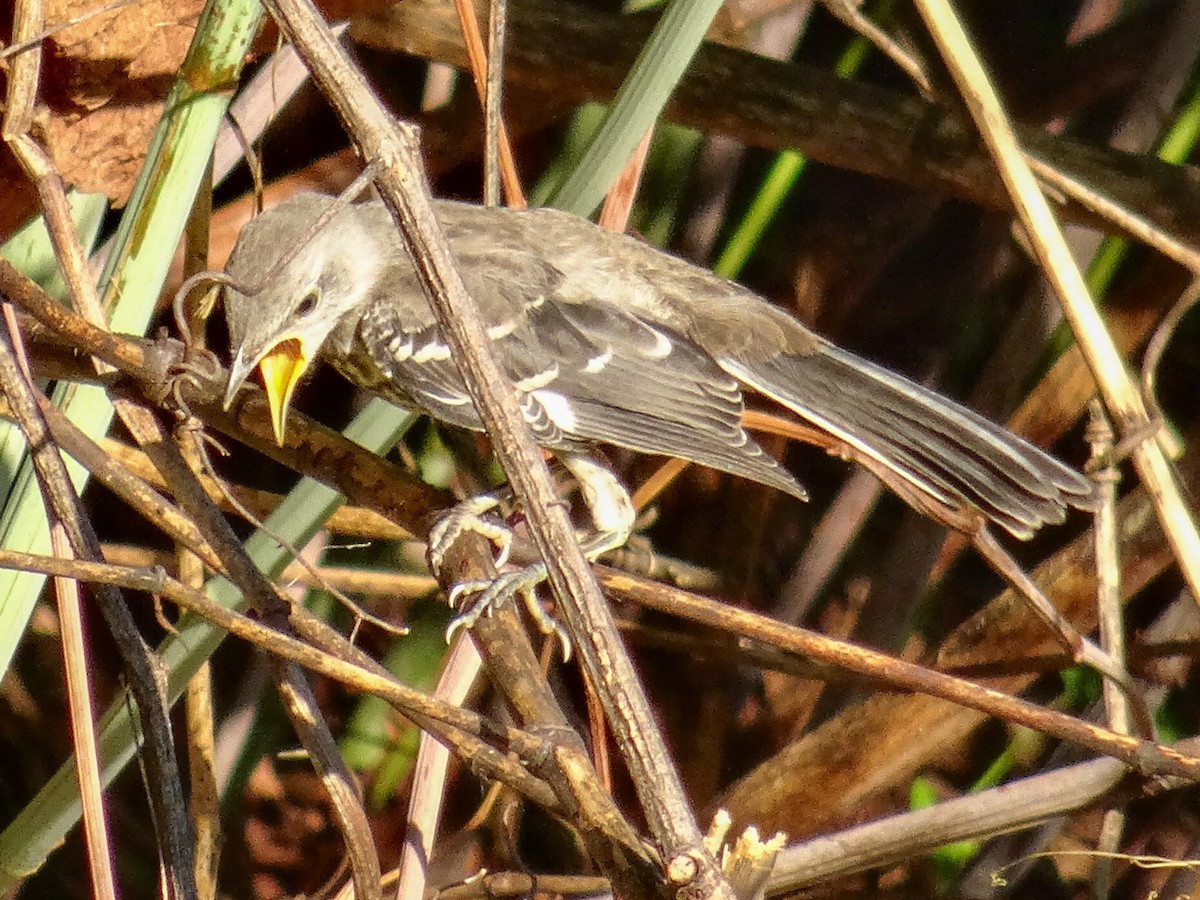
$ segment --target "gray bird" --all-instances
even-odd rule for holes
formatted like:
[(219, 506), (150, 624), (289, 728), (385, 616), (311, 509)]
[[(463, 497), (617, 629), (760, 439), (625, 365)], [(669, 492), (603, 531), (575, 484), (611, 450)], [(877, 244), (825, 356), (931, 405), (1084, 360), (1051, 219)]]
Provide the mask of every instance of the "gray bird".
[[(785, 312), (738, 285), (638, 241), (560, 211), (495, 209), (435, 200), (435, 209), (470, 293), (480, 306), (496, 357), (514, 384), (522, 411), (540, 446), (569, 457), (600, 443), (684, 459), (753, 480), (804, 499), (804, 488), (762, 450), (740, 424), (745, 388), (766, 395), (895, 473), (914, 487), (952, 508), (977, 510), (1019, 538), (1028, 538), (1040, 525), (1062, 521), (1067, 506), (1088, 507), (1093, 487), (1085, 477), (991, 421), (907, 379), (849, 353), (814, 334)], [(346, 207), (276, 272), (277, 263), (298, 246), (332, 198), (304, 192), (247, 224), (226, 269), (243, 288), (271, 275), (265, 288), (252, 296), (227, 288), (225, 302), (234, 353), (225, 405), (257, 366), (263, 373), (279, 440), (293, 391), (307, 368), (320, 355), (357, 386), (447, 423), (479, 431), (483, 427), (421, 289), (417, 274), (385, 208), (377, 201)]]

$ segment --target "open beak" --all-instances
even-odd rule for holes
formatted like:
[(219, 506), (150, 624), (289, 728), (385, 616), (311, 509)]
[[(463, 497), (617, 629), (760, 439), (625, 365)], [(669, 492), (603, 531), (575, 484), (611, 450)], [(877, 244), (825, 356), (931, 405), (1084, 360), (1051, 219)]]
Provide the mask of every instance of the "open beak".
[(279, 445), (283, 444), (287, 414), (294, 391), (311, 362), (311, 357), (305, 353), (302, 342), (297, 339), (289, 339), (281, 342), (263, 356), (258, 365), (268, 400), (275, 439)]
[(260, 371), (267, 396), (275, 439), (279, 445), (283, 445), (286, 419), (294, 391), (312, 361), (312, 355), (305, 350), (304, 342), (297, 338), (290, 338), (280, 342), (255, 362), (253, 357), (244, 358), (239, 351), (232, 364), (230, 377), (223, 405), (225, 409), (229, 408), (238, 390), (256, 366)]

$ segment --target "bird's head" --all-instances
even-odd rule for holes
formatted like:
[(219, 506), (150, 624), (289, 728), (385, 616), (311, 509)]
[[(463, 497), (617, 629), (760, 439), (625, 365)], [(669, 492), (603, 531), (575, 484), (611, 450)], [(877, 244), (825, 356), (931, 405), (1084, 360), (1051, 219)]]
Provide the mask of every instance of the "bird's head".
[(225, 270), (244, 291), (262, 284), (262, 289), (250, 294), (226, 286), (224, 299), (233, 356), (224, 404), (228, 409), (237, 391), (256, 368), (260, 371), (269, 402), (275, 439), (282, 445), (286, 417), (295, 388), (335, 328), (347, 317), (356, 315), (379, 270), (381, 252), (374, 245), (381, 243), (354, 206), (339, 211), (316, 235), (309, 235), (312, 225), (331, 203), (331, 197), (308, 193), (295, 196), (251, 221), (242, 231)]

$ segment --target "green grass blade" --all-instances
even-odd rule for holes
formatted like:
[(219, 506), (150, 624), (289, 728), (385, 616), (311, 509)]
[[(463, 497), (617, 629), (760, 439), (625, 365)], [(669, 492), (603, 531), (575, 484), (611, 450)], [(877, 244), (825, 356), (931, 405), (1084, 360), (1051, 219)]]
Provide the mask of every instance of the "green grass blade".
[(722, 4), (721, 0), (672, 0), (618, 92), (597, 134), (578, 165), (550, 199), (550, 205), (586, 216), (594, 211), (647, 131), (657, 120), (668, 98), (688, 67), (712, 20)]

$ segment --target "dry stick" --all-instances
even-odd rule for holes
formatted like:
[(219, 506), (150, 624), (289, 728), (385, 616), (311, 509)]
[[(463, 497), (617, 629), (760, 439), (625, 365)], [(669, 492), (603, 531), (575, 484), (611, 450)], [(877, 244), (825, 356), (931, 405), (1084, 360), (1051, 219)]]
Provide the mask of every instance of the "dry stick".
[[(1025, 713), (1030, 707), (1004, 695), (857, 648), (741, 611), (702, 597), (686, 596), (686, 606), (680, 607), (681, 591), (635, 581), (623, 573), (604, 571), (606, 584), (635, 602), (706, 625), (722, 628), (808, 657), (833, 662), (872, 677), (889, 677), (880, 662), (894, 663), (900, 676), (894, 683), (1008, 718), (1014, 709), (1022, 711), (1012, 719), (1137, 764), (1156, 777), (1168, 774), (1194, 780), (1200, 772), (1200, 761), (1180, 754), (1184, 747), (1163, 749), (1149, 742), (1115, 736), (1101, 728), (1086, 725), (1060, 713), (1033, 708), (1040, 716), (1036, 723)], [(443, 740), (453, 740), (456, 732), (491, 736), (528, 761), (553, 752), (549, 743), (520, 730), (492, 725), (475, 713), (443, 703), (399, 683), (369, 659), (366, 667), (338, 658), (213, 603), (211, 599), (166, 576), (161, 567), (144, 569), (0, 551), (0, 566), (120, 586), (162, 596), (273, 654), (280, 655), (355, 689), (381, 696), (422, 728), (440, 731)], [(563, 813), (546, 785), (489, 748), (481, 748), (495, 760), (494, 767), (456, 744), (457, 753), (558, 815)], [(935, 676), (932, 681), (920, 681), (921, 672)]]
[(1125, 694), (1132, 714), (1136, 717), (1142, 732), (1149, 733), (1151, 729), (1149, 713), (1137, 692), (1123, 659), (1118, 659), (1079, 633), (1053, 605), (1026, 571), (1019, 566), (986, 528), (981, 528), (971, 535), (972, 544), (993, 570), (1000, 574), (1067, 647), (1075, 662), (1089, 665)]
[[(79, 581), (57, 577), (53, 582), (59, 616), (72, 745), (74, 752), (89, 872), (93, 892), (99, 900), (115, 900), (117, 895), (112, 867), (111, 845), (104, 810), (102, 780), (100, 771), (87, 645), (82, 618), (83, 599)], [(63, 558), (72, 558), (70, 542), (62, 524), (49, 512), (52, 553)], [(4, 310), (8, 328), (12, 328), (10, 306)]]
[[(469, 0), (455, 0), (460, 32), (464, 41), (477, 94), (487, 114), (490, 91), (491, 67), (483, 43), (474, 6)], [(509, 207), (524, 208), (526, 203), (506, 129), (501, 118), (496, 119), (496, 147), (500, 173)], [(503, 59), (496, 59), (497, 68), (502, 65)], [(490, 153), (485, 157), (490, 161), (492, 157)]]
[(376, 182), (426, 287), (436, 317), (523, 508), (585, 668), (597, 688), (617, 734), (645, 814), (674, 888), (686, 888), (693, 896), (731, 898), (731, 891), (714, 858), (703, 847), (702, 836), (636, 674), (618, 638), (615, 623), (575, 538), (573, 527), (553, 488), (547, 468), (523, 420), (508, 381), (489, 352), (485, 329), (456, 269), (432, 211), (416, 136), (411, 127), (393, 121), (340, 50), (310, 0), (267, 0), (274, 19), (313, 69), (314, 77), (345, 122), (363, 158), (385, 164)]
[[(564, 812), (548, 785), (507, 754), (516, 754), (524, 760), (533, 760), (553, 753), (553, 747), (544, 739), (520, 729), (502, 726), (473, 712), (445, 703), (406, 686), (367, 656), (348, 661), (347, 654), (327, 652), (215, 603), (205, 593), (191, 589), (166, 575), (162, 568), (138, 569), (80, 560), (67, 560), (0, 549), (0, 567), (72, 578), (96, 584), (122, 587), (163, 597), (270, 654), (285, 658), (356, 690), (381, 697), (420, 728), (434, 732), (474, 769), (498, 780), (557, 816)], [(498, 742), (509, 752), (501, 752), (483, 742), (484, 737)]]
[(224, 564), (196, 527), (193, 521), (151, 487), (120, 464), (79, 429), (62, 411), (47, 400), (39, 398), (39, 405), (54, 442), (88, 471), (89, 475), (124, 501), (146, 521), (156, 524), (162, 532), (176, 543), (186, 547), (209, 569), (224, 575)]
[[(185, 696), (187, 727), (188, 764), (194, 826), (196, 831), (196, 849), (195, 872), (198, 892), (202, 900), (214, 900), (218, 896), (220, 849), (223, 841), (220, 818), (219, 793), (216, 776), (216, 760), (215, 735), (212, 723), (215, 715), (212, 690), (211, 663), (207, 660), (189, 680)], [(195, 587), (202, 583), (203, 572), (195, 557), (185, 550), (180, 553), (181, 569), (188, 569), (180, 574)]]
[[(1158, 324), (1146, 346), (1142, 361), (1141, 386), (1144, 402), (1154, 418), (1161, 421), (1165, 420), (1157, 396), (1157, 378), (1162, 356), (1183, 319), (1200, 301), (1200, 266), (1192, 270), (1197, 273), (1176, 302)], [(1164, 440), (1170, 439), (1173, 448), (1177, 442), (1173, 435), (1163, 435)]]
[[(511, 707), (524, 721), (555, 732), (558, 736), (555, 754), (532, 767), (550, 783), (565, 806), (575, 814), (580, 832), (594, 859), (607, 862), (604, 867), (613, 877), (615, 886), (625, 895), (642, 896), (655, 891), (656, 878), (637, 833), (612, 800), (611, 795), (588, 762), (584, 743), (561, 709), (528, 642), (519, 616), (509, 607), (477, 623), (472, 637), (486, 649), (487, 663), (494, 683), (500, 688)], [(497, 577), (489, 555), (482, 552), (481, 541), (463, 541), (465, 564), (481, 567), (482, 577)], [(506, 141), (498, 120), (491, 125), (497, 129), (503, 164)], [(524, 205), (523, 196), (513, 196), (514, 179), (506, 179), (511, 202)], [(412, 880), (402, 876), (401, 890), (415, 890)], [(460, 571), (454, 555), (449, 554), (449, 571)], [(371, 161), (360, 179), (375, 171)], [(464, 28), (473, 28), (473, 18), (464, 21)], [(342, 196), (359, 192), (351, 186)], [(489, 85), (493, 79), (493, 67), (489, 65)]]
[(1035, 151), (1023, 148), (1024, 157), (1031, 170), (1045, 183), (1104, 220), (1117, 226), (1126, 236), (1152, 247), (1193, 272), (1200, 272), (1200, 254), (1194, 246), (1127, 204), (1097, 190), (1073, 173), (1044, 160)]
[(293, 728), (310, 758), (328, 796), (338, 828), (343, 836), (356, 896), (368, 900), (383, 900), (381, 869), (370, 825), (355, 778), (346, 765), (337, 743), (321, 713), (316, 696), (304, 673), (298, 665), (272, 656), (270, 660), (273, 677)]
[[(523, 722), (555, 737), (555, 757), (531, 768), (551, 783), (569, 808), (574, 809), (574, 827), (579, 831), (588, 851), (603, 871), (621, 876), (613, 882), (613, 889), (622, 896), (656, 895), (661, 889), (660, 867), (638, 832), (615, 804), (606, 771), (590, 756), (582, 736), (563, 713), (545, 676), (559, 643), (556, 638), (543, 643), (540, 657), (536, 655), (518, 609), (512, 604), (501, 604), (473, 625), (469, 635), (482, 649), (492, 683), (501, 690), (507, 703)], [(490, 552), (481, 555), (469, 540), (459, 540), (451, 547), (440, 573), (445, 591), (451, 589), (456, 579), (486, 580), (498, 577)], [(624, 833), (630, 840), (620, 842), (618, 853), (610, 843), (598, 844), (593, 838), (594, 822), (607, 822), (607, 833)], [(501, 795), (494, 789), (481, 803), (471, 822), (483, 822)], [(517, 549), (521, 562), (531, 562), (539, 558), (527, 541)], [(595, 704), (588, 707), (593, 750), (603, 730), (591, 717)]]
[[(1122, 615), (1118, 525), (1116, 513), (1119, 472), (1114, 457), (1114, 433), (1101, 404), (1094, 399), (1091, 404), (1087, 438), (1092, 447), (1092, 476), (1098, 487), (1099, 503), (1094, 516), (1094, 529), (1097, 578), (1097, 604), (1101, 647), (1123, 665), (1126, 657)], [(1109, 727), (1117, 733), (1132, 733), (1133, 717), (1129, 698), (1107, 679), (1103, 685), (1104, 706)], [(1125, 813), (1120, 807), (1105, 810), (1096, 849), (1104, 854), (1117, 853), (1125, 827)], [(1101, 899), (1109, 896), (1113, 879), (1113, 858), (1103, 854), (1095, 861), (1091, 877), (1092, 895)]]
[[(653, 125), (648, 129), (607, 194), (597, 222), (601, 227), (620, 233), (627, 229), (628, 222), (655, 129)], [(592, 736), (592, 756), (595, 767), (604, 784), (611, 789), (612, 781), (609, 751), (609, 731), (604, 721), (603, 709), (590, 682), (587, 694), (587, 709), (590, 732)]]
[[(1069, 812), (1085, 809), (1098, 803), (1119, 786), (1128, 773), (1119, 761), (1103, 758), (1032, 776), (977, 794), (952, 799), (928, 808), (904, 813), (790, 846), (780, 854), (770, 885), (771, 893), (794, 892), (811, 884), (891, 865), (957, 840), (981, 840), (1038, 824)], [(1200, 752), (1200, 743), (1191, 738), (1175, 746), (1183, 752)], [(1186, 786), (1177, 784), (1151, 786), (1151, 791)]]
[[(917, 5), (954, 78), (1005, 183), (1043, 272), (1053, 287), (1100, 390), (1101, 396), (1123, 435), (1151, 428), (1144, 404), (1106, 330), (1053, 215), (1017, 144), (999, 101), (948, 0), (917, 0)], [(1200, 605), (1200, 537), (1191, 518), (1170, 465), (1157, 439), (1146, 439), (1133, 449), (1134, 465), (1150, 493), (1180, 567), (1196, 602)]]
[[(459, 22), (467, 45), (471, 49), (472, 75), (484, 109), (485, 137), (484, 162), (484, 202), (488, 207), (500, 205), (502, 180), (511, 206), (523, 207), (525, 203), (502, 116), (504, 45), (507, 25), (505, 0), (491, 0), (488, 12), (488, 47), (485, 55), (474, 8), (469, 3), (458, 3)], [(504, 660), (507, 672), (492, 664), (492, 676), (513, 708), (526, 721), (557, 728), (579, 749), (583, 741), (568, 723), (543, 677), (516, 615), (500, 615), (474, 631), (472, 638), (486, 648), (488, 661)], [(422, 783), (410, 799), (410, 822), (397, 894), (419, 898), (426, 882), (424, 864), (431, 854), (437, 811), (431, 809), (433, 785)], [(432, 746), (429, 734), (422, 733), (418, 769), (430, 778), (444, 778), (446, 759), (440, 748)], [(452, 644), (446, 672), (481, 663), (472, 641), (457, 638)], [(482, 559), (466, 559), (466, 565), (482, 564), (484, 577), (496, 578), (495, 570)]]
[[(584, 741), (562, 710), (535, 655), (519, 613), (512, 604), (505, 604), (479, 620), (471, 630), (471, 637), (483, 650), (490, 679), (523, 723), (553, 737), (553, 752), (527, 761), (532, 772), (550, 783), (564, 810), (561, 814), (578, 830), (592, 859), (610, 878), (618, 895), (632, 897), (651, 897), (661, 893), (661, 869), (646, 847), (640, 834), (626, 818), (590, 760)], [(467, 540), (459, 540), (447, 556), (448, 572), (461, 572), (471, 579), (479, 575), (497, 577), (489, 554)], [(459, 566), (459, 559), (474, 565), (470, 570)]]
[[(78, 583), (55, 578), (55, 592), (60, 613), (63, 660), (70, 711), (70, 723), (75, 756), (90, 881), (94, 892), (100, 897), (112, 897), (116, 894), (109, 835), (105, 819), (95, 737), (94, 713), (80, 610), (81, 600)], [(13, 10), (12, 40), (21, 50), (10, 63), (2, 129), (3, 139), (9, 143), (24, 139), (32, 125), (41, 57), (40, 41), (36, 39), (43, 26), (42, 4), (37, 0), (24, 0), (15, 4)], [(58, 517), (47, 508), (52, 548), (57, 555), (70, 556), (70, 542)], [(19, 341), (13, 307), (4, 303), (4, 324), (14, 345)], [(26, 362), (20, 375), (26, 383), (30, 381)]]
[[(500, 170), (501, 163), (500, 150), (502, 142), (503, 80), (504, 49), (507, 19), (507, 0), (489, 0), (489, 33), (484, 111), (485, 127), (484, 176), (484, 205), (490, 207), (499, 206), (501, 197)], [(511, 148), (508, 155), (511, 163)], [(472, 14), (470, 21), (475, 22)]]
[(0, 125), (0, 135), (6, 143), (10, 143), (28, 135), (33, 124), (41, 57), (40, 43), (36, 37), (43, 25), (42, 0), (24, 0), (15, 4), (13, 11), (12, 43), (21, 48), (14, 59), (8, 64), (7, 81), (3, 121)]
[[(150, 802), (163, 855), (163, 864), (176, 897), (196, 898), (193, 876), (193, 840), (186, 815), (186, 806), (165, 709), (162, 674), (155, 666), (152, 652), (142, 639), (122, 595), (110, 586), (98, 585), (94, 596), (114, 638), (129, 676), (129, 687), (142, 713), (144, 726), (156, 742), (145, 755)], [(67, 475), (66, 466), (53, 443), (34, 397), (34, 391), (19, 367), (7, 329), (0, 329), (0, 380), (29, 447), (30, 456), (47, 506), (64, 527), (75, 555), (85, 559), (100, 559), (100, 544)]]
[(524, 898), (537, 895), (569, 897), (600, 897), (611, 888), (607, 881), (597, 876), (531, 874), (526, 872), (484, 872), (467, 882), (439, 888), (437, 896), (440, 900), (494, 900), (498, 898)]
[[(335, 819), (345, 843), (358, 896), (376, 900), (382, 900), (380, 868), (365, 810), (355, 795), (354, 781), (319, 710), (310, 686), (295, 666), (272, 658), (272, 672), (292, 724), (328, 793)], [(158, 421), (147, 409), (129, 401), (117, 401), (125, 423), (158, 468), (180, 505), (190, 514), (209, 543), (222, 558), (230, 579), (256, 611), (267, 617), (275, 617), (281, 628), (291, 630), (294, 624), (282, 615), (288, 606), (252, 562), (229, 525), (204, 490), (182, 454)]]
[[(449, 748), (437, 743), (429, 732), (422, 732), (419, 749), (413, 771), (413, 784), (408, 804), (406, 834), (402, 848), (398, 882), (395, 894), (396, 900), (422, 900), (427, 883), (429, 861), (432, 857), (439, 825), (449, 763)], [(469, 689), (479, 676), (483, 661), (477, 649), (468, 636), (460, 632), (453, 641), (439, 676), (435, 696), (457, 707), (465, 702)]]
[[(277, 580), (281, 587), (321, 588), (327, 585), (384, 602), (392, 601), (404, 608), (408, 604), (426, 597), (439, 586), (432, 576), (401, 573), (388, 569), (334, 567), (322, 565), (315, 568), (321, 579), (314, 579), (306, 568), (295, 562), (287, 566)], [(166, 551), (157, 551), (144, 546), (103, 542), (104, 558), (115, 564), (144, 568), (160, 565), (170, 572), (177, 562), (177, 558)], [(386, 634), (395, 634), (399, 628), (381, 619), (378, 626)], [(370, 535), (371, 540), (384, 540), (374, 535)], [(337, 529), (331, 528), (330, 533), (337, 533)]]
[[(362, 506), (346, 505), (337, 510), (328, 521), (328, 530), (349, 540), (356, 538), (412, 543), (415, 539), (410, 531), (373, 510)], [(140, 449), (113, 439), (106, 439), (97, 447), (111, 458), (112, 464), (145, 481), (148, 486), (163, 486), (161, 477)], [(240, 506), (248, 508), (256, 517), (265, 518), (283, 499), (283, 494), (240, 484), (233, 489)], [(427, 575), (402, 576), (395, 572), (388, 580), (387, 586), (366, 589), (366, 593), (381, 593), (391, 590), (399, 590), (401, 594), (419, 593), (423, 582), (426, 594), (433, 579)], [(201, 481), (210, 497), (227, 513), (236, 511), (223, 492), (208, 475), (201, 475)], [(336, 566), (320, 566), (321, 570), (336, 572), (341, 583), (347, 583), (352, 571)], [(35, 360), (34, 371), (45, 375), (49, 368)], [(297, 562), (287, 576), (296, 579)], [(63, 372), (55, 371), (54, 376), (63, 376)], [(362, 592), (358, 587), (351, 592)]]
[[(213, 687), (210, 661), (206, 660), (188, 680), (184, 697), (186, 740), (192, 819), (196, 834), (196, 851), (194, 867), (197, 890), (202, 900), (217, 900), (221, 835), (220, 800), (216, 777)], [(211, 227), (213, 166), (211, 158), (187, 222), (185, 233), (184, 276), (207, 269)], [(180, 580), (197, 590), (202, 589), (205, 575), (202, 560), (185, 545), (176, 543), (175, 550)], [(189, 323), (191, 335), (203, 334), (204, 311), (196, 307)], [(199, 472), (200, 454), (192, 453), (186, 457), (193, 472)]]
[(629, 219), (644, 169), (645, 163), (656, 127), (652, 125), (648, 129), (607, 194), (598, 221), (601, 227), (620, 233), (626, 231)]
[[(70, 714), (70, 722), (89, 871), (93, 893), (101, 900), (115, 900), (117, 895), (111, 861), (113, 857), (102, 798), (103, 791), (96, 737), (95, 716), (82, 614), (83, 599), (79, 581), (57, 577), (53, 581), (59, 614), (64, 668)], [(48, 508), (52, 552), (57, 556), (68, 559), (73, 557), (70, 541), (62, 523)], [(19, 335), (12, 306), (4, 304), (4, 319), (14, 346), (19, 346)], [(25, 377), (31, 383), (26, 358), (19, 360)]]
[[(1101, 645), (1118, 663), (1124, 666), (1126, 657), (1121, 598), (1121, 569), (1117, 515), (1117, 487), (1121, 478), (1114, 454), (1114, 434), (1101, 404), (1093, 399), (1087, 437), (1093, 448), (1092, 460), (1094, 467), (1091, 474), (1098, 486), (1099, 502), (1095, 515), (1094, 533), (1097, 576), (1097, 605)], [(1130, 698), (1107, 680), (1104, 685), (1104, 699), (1109, 725), (1115, 731), (1130, 734), (1137, 719), (1129, 704)], [(1146, 731), (1144, 736), (1151, 737), (1152, 731)]]
[(293, 728), (311, 759), (329, 799), (344, 840), (356, 896), (368, 900), (383, 900), (382, 875), (370, 825), (354, 778), (345, 764), (337, 744), (320, 712), (315, 694), (299, 665), (272, 655), (270, 661), (273, 677)]
[(863, 4), (857, 0), (827, 0), (822, 6), (846, 26), (868, 41), (911, 79), (923, 95), (930, 96), (935, 92), (926, 70), (926, 63), (873, 22), (862, 10)]
[(1171, 774), (1194, 780), (1200, 779), (1200, 758), (1188, 757), (1151, 741), (1117, 733), (972, 682), (886, 655), (872, 649), (833, 639), (745, 610), (659, 584), (642, 581), (600, 565), (599, 570), (605, 587), (628, 601), (741, 637), (763, 642), (782, 651), (886, 682), (893, 687), (940, 698), (1059, 738), (1119, 759), (1145, 775)]
[[(631, 836), (637, 834), (611, 799), (611, 777), (607, 746), (607, 730), (593, 690), (588, 690), (588, 712), (592, 741), (591, 766), (582, 739), (563, 714), (530, 649), (518, 617), (510, 611), (475, 629), (475, 637), (486, 649), (491, 671), (513, 708), (524, 714), (525, 721), (556, 729), (561, 736), (559, 758), (544, 773), (563, 795), (573, 797), (591, 818), (603, 819)], [(485, 204), (495, 206), (499, 201), (499, 180), (503, 178), (511, 207), (525, 207), (525, 199), (520, 188), (502, 115), (504, 41), (507, 29), (507, 0), (491, 0), (489, 15), (489, 46), (486, 60), (485, 113)], [(604, 870), (622, 875), (613, 885), (623, 895), (641, 895), (654, 890), (653, 883), (640, 880), (650, 875), (648, 860), (639, 857), (618, 859), (610, 847), (598, 844), (587, 829), (582, 833), (594, 858), (608, 860)], [(468, 45), (477, 47), (471, 62), (478, 64), (478, 41), (476, 16), (464, 3), (459, 5), (460, 20)], [(478, 86), (480, 73), (475, 68), (474, 75)], [(484, 573), (496, 578), (494, 571)]]

